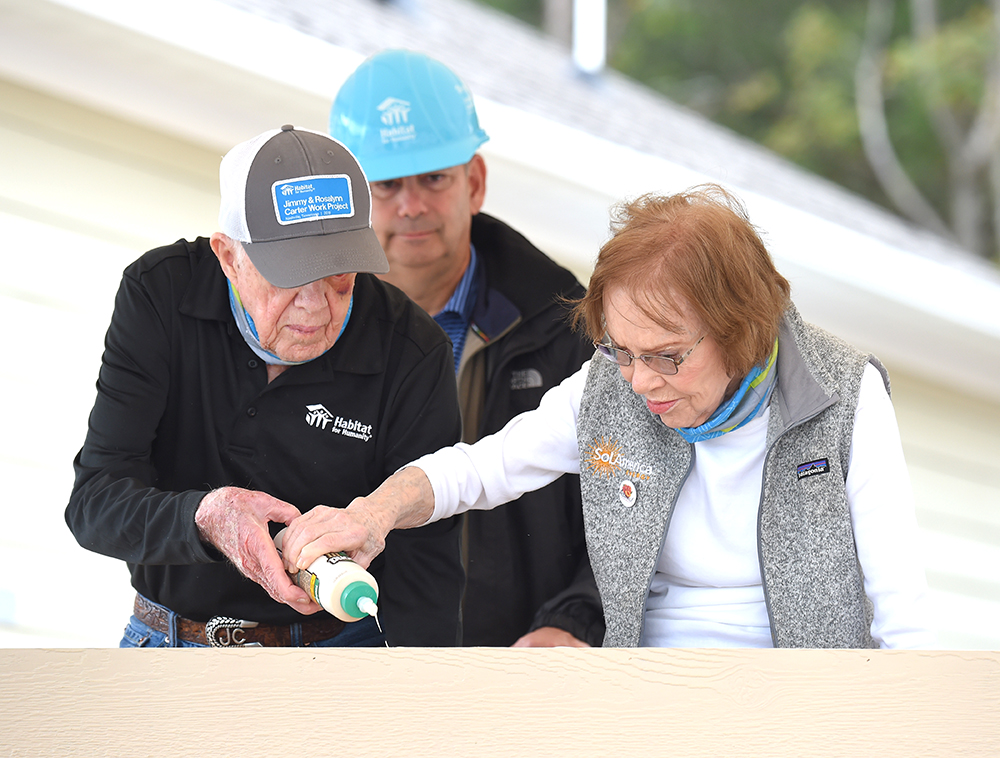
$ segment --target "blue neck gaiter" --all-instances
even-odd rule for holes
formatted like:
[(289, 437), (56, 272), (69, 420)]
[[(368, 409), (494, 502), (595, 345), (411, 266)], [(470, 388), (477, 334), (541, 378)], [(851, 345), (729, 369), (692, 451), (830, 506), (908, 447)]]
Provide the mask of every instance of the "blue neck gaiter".
[(777, 339), (766, 363), (753, 369), (742, 381), (739, 388), (729, 400), (718, 408), (706, 422), (696, 427), (682, 428), (676, 429), (682, 438), (690, 444), (714, 438), (741, 427), (760, 415), (766, 407), (777, 378), (776, 360), (778, 349)]
[[(262, 347), (259, 338), (253, 319), (243, 306), (239, 296), (231, 282), (227, 282), (228, 284), (230, 306), (239, 330), (249, 347), (267, 364), (289, 366), (300, 365), (310, 361), (285, 361)], [(337, 336), (338, 340), (347, 326), (353, 307), (353, 292), (352, 294), (350, 304), (340, 331)]]

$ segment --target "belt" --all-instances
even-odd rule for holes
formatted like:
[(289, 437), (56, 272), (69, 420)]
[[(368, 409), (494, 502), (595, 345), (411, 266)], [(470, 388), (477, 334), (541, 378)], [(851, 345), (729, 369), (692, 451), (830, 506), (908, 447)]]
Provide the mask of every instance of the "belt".
[[(177, 616), (175, 624), (176, 634), (179, 640), (215, 647), (252, 646), (279, 647), (292, 647), (292, 625), (270, 625), (223, 616), (216, 616), (204, 623)], [(304, 647), (334, 637), (345, 628), (346, 623), (332, 616), (316, 619), (308, 619), (298, 623), (300, 627), (299, 644)], [(169, 610), (137, 594), (133, 611), (139, 621), (158, 631), (169, 634)]]

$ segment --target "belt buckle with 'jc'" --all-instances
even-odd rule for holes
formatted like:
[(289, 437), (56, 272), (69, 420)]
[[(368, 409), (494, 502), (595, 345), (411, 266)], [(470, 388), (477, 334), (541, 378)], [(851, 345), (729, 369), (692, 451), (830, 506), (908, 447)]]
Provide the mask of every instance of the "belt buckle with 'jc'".
[(222, 647), (243, 646), (260, 647), (262, 643), (248, 643), (242, 630), (257, 627), (259, 623), (225, 616), (215, 616), (206, 623), (205, 633), (209, 643), (212, 647)]

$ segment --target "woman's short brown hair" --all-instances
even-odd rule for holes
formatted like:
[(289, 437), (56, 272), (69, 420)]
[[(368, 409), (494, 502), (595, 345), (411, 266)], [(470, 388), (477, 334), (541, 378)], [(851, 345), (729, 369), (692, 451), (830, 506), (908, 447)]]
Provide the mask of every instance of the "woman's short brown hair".
[(671, 332), (682, 330), (670, 314), (683, 313), (685, 305), (699, 318), (723, 352), (726, 370), (732, 376), (742, 376), (766, 360), (772, 350), (782, 316), (789, 305), (790, 284), (778, 271), (740, 201), (718, 185), (705, 184), (671, 196), (648, 194), (617, 206), (612, 213), (611, 238), (602, 246), (586, 295), (575, 305), (574, 320), (594, 341), (605, 338), (604, 301), (612, 289), (622, 288), (649, 319)]

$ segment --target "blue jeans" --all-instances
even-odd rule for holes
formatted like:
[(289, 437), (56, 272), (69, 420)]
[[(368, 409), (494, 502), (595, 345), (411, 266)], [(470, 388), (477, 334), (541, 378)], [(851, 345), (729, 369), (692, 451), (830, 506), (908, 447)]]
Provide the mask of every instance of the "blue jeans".
[[(175, 625), (178, 615), (168, 610), (169, 624), (171, 628), (170, 634), (159, 631), (138, 620), (135, 616), (131, 616), (119, 646), (121, 648), (155, 647), (209, 647), (201, 644), (177, 639)], [(356, 622), (348, 623), (343, 631), (331, 638), (311, 643), (309, 647), (386, 647), (385, 635), (380, 632), (374, 619), (368, 617)], [(291, 624), (293, 645), (301, 648), (301, 624)]]

